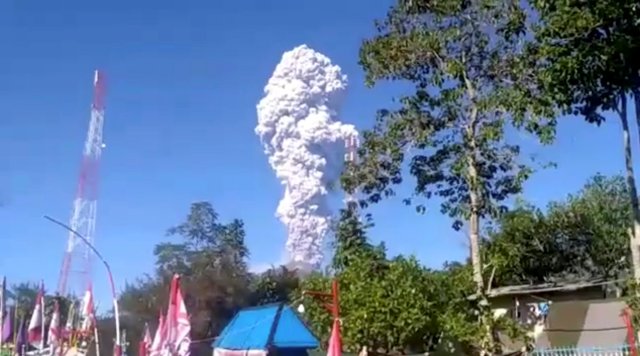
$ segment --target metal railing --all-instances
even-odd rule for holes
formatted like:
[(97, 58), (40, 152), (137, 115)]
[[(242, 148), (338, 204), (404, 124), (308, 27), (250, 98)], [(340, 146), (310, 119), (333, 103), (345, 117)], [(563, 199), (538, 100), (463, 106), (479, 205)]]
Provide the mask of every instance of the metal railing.
[[(537, 349), (532, 352), (532, 356), (630, 356), (631, 354), (632, 346), (625, 344), (621, 345), (604, 347), (577, 348), (571, 347), (565, 347), (542, 349)], [(635, 347), (640, 349), (640, 344)]]

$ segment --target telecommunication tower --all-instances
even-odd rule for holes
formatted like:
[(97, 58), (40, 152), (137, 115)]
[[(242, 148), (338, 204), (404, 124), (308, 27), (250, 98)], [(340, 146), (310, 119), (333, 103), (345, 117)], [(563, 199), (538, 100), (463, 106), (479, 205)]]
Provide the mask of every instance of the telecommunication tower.
[[(104, 108), (105, 87), (103, 73), (97, 70), (94, 72), (93, 93), (93, 101), (91, 107), (91, 115), (88, 132), (84, 146), (76, 194), (73, 204), (69, 225), (74, 230), (85, 237), (89, 242), (93, 244), (95, 236), (100, 161), (102, 150), (105, 146), (103, 142)], [(61, 295), (73, 294), (80, 295), (91, 285), (91, 268), (92, 252), (77, 236), (70, 232), (60, 272), (57, 291)], [(70, 274), (75, 277), (70, 282)]]
[[(344, 159), (346, 163), (350, 162), (351, 163), (356, 163), (357, 157), (357, 151), (359, 144), (359, 139), (357, 135), (350, 135), (345, 141), (345, 151), (346, 151)], [(348, 206), (349, 203), (355, 202), (355, 198), (354, 198), (353, 194), (346, 193), (345, 202)]]

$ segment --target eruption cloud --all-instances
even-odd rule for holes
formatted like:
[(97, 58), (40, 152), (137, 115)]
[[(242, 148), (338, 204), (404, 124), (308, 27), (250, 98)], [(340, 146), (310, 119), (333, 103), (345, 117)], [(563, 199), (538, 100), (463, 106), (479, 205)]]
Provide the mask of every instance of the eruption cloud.
[(270, 164), (284, 188), (284, 194), (277, 208), (276, 215), (286, 227), (288, 235), (286, 246), (290, 264), (318, 268), (323, 260), (324, 241), (330, 230), (332, 214), (328, 198), (332, 187), (339, 186), (339, 180), (344, 164), (345, 140), (358, 135), (354, 125), (344, 124), (337, 120), (346, 92), (347, 78), (342, 74), (339, 66), (332, 64), (330, 59), (305, 45), (301, 45), (283, 54), (264, 90), (264, 96), (257, 105), (258, 126), (254, 129), (261, 141)]

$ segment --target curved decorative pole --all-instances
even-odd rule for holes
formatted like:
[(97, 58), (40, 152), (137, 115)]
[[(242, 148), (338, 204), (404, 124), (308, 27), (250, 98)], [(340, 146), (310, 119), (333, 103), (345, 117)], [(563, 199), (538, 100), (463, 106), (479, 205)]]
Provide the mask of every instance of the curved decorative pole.
[(45, 215), (44, 218), (64, 228), (79, 238), (91, 249), (104, 265), (107, 271), (111, 288), (114, 310), (114, 315), (116, 327), (116, 337), (114, 351), (114, 356), (120, 356), (122, 351), (121, 347), (120, 330), (120, 326), (118, 302), (114, 281), (110, 266), (95, 247), (82, 235), (67, 225), (57, 220)]

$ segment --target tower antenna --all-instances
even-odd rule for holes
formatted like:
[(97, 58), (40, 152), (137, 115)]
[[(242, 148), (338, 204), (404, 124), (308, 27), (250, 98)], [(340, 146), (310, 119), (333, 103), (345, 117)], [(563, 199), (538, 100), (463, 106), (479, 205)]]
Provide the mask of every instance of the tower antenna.
[[(102, 150), (105, 146), (103, 142), (104, 109), (105, 86), (103, 73), (97, 70), (94, 72), (93, 93), (93, 98), (90, 121), (86, 139), (84, 146), (76, 195), (73, 203), (69, 226), (82, 235), (92, 244), (94, 244), (97, 209), (97, 204), (99, 180), (99, 169)], [(72, 293), (78, 295), (91, 286), (91, 271), (92, 251), (82, 241), (78, 240), (75, 234), (69, 233), (68, 240), (60, 272), (57, 290), (60, 296)], [(70, 287), (69, 280), (71, 272), (79, 276)]]

